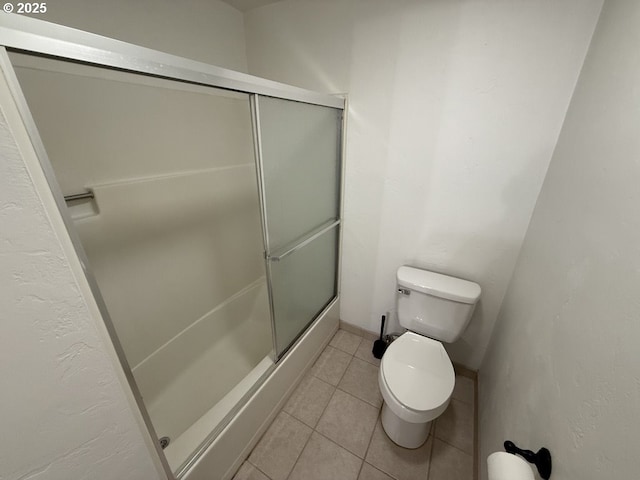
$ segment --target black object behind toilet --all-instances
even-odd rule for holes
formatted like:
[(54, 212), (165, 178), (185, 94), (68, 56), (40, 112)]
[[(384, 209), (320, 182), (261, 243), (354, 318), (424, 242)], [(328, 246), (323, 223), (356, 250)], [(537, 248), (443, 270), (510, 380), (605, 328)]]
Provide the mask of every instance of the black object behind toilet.
[(374, 342), (373, 346), (372, 351), (373, 356), (378, 359), (381, 359), (385, 352), (388, 345), (383, 338), (385, 321), (386, 317), (387, 316), (383, 315), (381, 321), (381, 325), (380, 338)]

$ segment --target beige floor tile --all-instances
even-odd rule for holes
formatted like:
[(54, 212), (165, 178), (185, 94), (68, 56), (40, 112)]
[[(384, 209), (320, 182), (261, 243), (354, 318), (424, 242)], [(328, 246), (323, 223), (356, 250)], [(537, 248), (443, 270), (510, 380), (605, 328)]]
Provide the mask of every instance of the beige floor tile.
[(327, 346), (315, 363), (311, 370), (311, 374), (334, 386), (338, 385), (348, 366), (353, 356), (330, 346)]
[(398, 446), (389, 439), (384, 432), (380, 421), (378, 421), (366, 456), (366, 462), (389, 475), (398, 480), (426, 480), (429, 466), (429, 460), (431, 448), (432, 438), (431, 436), (424, 445), (417, 449), (406, 449)]
[(337, 389), (316, 427), (317, 431), (363, 459), (366, 452), (379, 413), (378, 409), (369, 404)]
[(356, 480), (362, 463), (362, 460), (357, 457), (316, 432), (314, 432), (304, 449), (288, 480)]
[(372, 364), (376, 366), (380, 366), (380, 359), (377, 359), (373, 356), (372, 351), (374, 341), (365, 339), (363, 339), (358, 348), (355, 354), (355, 357)]
[(429, 475), (429, 480), (473, 480), (473, 460), (472, 455), (466, 453), (436, 438), (434, 442)]
[(269, 478), (248, 462), (245, 462), (233, 478), (233, 480), (270, 480)]
[(474, 409), (473, 405), (452, 399), (446, 411), (437, 419), (435, 429), (435, 436), (440, 439), (460, 449), (469, 454), (473, 454), (474, 428)]
[(380, 407), (382, 403), (382, 398), (379, 390), (378, 381), (378, 367), (354, 357), (348, 367), (343, 377), (338, 386), (338, 388), (358, 398), (367, 402), (376, 407)]
[(287, 402), (283, 410), (299, 420), (313, 428), (315, 427), (322, 414), (329, 402), (336, 388), (312, 375), (307, 375), (301, 382), (290, 398)]
[(452, 398), (465, 403), (470, 404), (474, 404), (475, 401), (474, 398), (475, 387), (474, 380), (466, 376), (456, 375), (455, 380), (455, 385), (453, 393)]
[(336, 333), (329, 344), (330, 345), (343, 351), (351, 355), (355, 353), (363, 338), (359, 336), (341, 329), (336, 332)]
[(362, 467), (358, 480), (393, 480), (391, 477), (377, 469), (365, 462)]
[(249, 457), (249, 461), (273, 480), (285, 480), (288, 476), (312, 432), (310, 428), (284, 412), (280, 412)]

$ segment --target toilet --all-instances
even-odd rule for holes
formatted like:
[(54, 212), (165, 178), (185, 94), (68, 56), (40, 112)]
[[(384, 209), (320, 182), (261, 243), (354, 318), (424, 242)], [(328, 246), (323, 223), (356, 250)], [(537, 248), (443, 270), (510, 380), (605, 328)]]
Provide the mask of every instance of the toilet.
[(382, 424), (385, 432), (392, 441), (405, 448), (418, 448), (427, 440), (432, 421), (442, 414), (448, 406), (455, 384), (454, 369), (442, 342), (452, 343), (458, 339), (467, 326), (481, 293), (481, 288), (477, 283), (409, 266), (402, 266), (397, 271), (397, 313), (400, 325), (407, 330), (388, 347), (381, 361), (379, 372), (379, 385), (384, 402), (381, 417)]

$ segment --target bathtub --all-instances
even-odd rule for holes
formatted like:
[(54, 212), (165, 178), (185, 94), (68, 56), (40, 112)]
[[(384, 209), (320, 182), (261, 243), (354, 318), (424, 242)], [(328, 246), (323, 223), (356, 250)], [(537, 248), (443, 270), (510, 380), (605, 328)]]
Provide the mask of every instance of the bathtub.
[(158, 437), (170, 437), (170, 442), (164, 451), (172, 471), (177, 471), (232, 412), (234, 408), (273, 368), (271, 335), (266, 280), (262, 277), (233, 295), (200, 318), (146, 358), (133, 369), (133, 373)]
[(220, 433), (211, 442), (204, 445), (199, 455), (177, 472), (177, 476), (183, 480), (230, 480), (234, 475), (273, 420), (291, 394), (329, 342), (339, 326), (339, 297), (329, 304), (282, 359), (267, 372), (265, 381), (259, 385)]

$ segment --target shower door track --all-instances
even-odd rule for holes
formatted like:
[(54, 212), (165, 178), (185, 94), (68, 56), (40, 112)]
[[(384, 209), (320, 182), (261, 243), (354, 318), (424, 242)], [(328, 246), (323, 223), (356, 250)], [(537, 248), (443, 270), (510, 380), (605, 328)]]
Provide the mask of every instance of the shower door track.
[(0, 27), (0, 45), (8, 49), (12, 49), (94, 65), (156, 77), (175, 80), (193, 84), (210, 86), (250, 94), (257, 94), (335, 108), (344, 109), (345, 100), (337, 96), (312, 91), (270, 80), (188, 59), (91, 33), (15, 14), (4, 14)]

